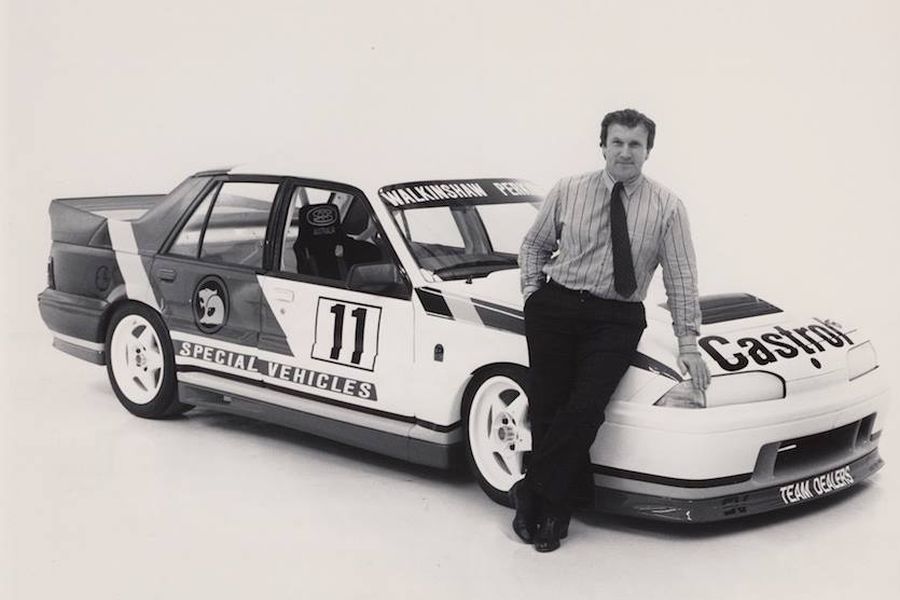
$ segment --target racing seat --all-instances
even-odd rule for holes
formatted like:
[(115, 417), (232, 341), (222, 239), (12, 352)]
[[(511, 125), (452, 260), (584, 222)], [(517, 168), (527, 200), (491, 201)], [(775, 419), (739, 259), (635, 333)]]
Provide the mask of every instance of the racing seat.
[[(344, 281), (350, 268), (356, 264), (381, 261), (381, 252), (375, 244), (357, 240), (347, 235), (342, 226), (338, 206), (331, 204), (313, 204), (302, 207), (298, 212), (299, 220), (298, 237), (293, 246), (297, 264), (297, 273)], [(362, 206), (362, 220), (357, 209), (355, 213), (352, 206), (345, 220), (354, 230), (359, 229), (364, 230), (368, 224), (368, 216)]]

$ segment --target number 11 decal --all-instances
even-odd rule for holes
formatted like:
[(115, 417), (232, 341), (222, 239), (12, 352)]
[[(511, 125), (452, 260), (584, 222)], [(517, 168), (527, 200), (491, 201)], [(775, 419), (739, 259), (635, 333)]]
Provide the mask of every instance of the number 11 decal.
[(317, 309), (315, 342), (313, 346), (312, 357), (318, 359), (373, 371), (377, 354), (381, 307), (364, 305), (328, 298), (319, 298)]

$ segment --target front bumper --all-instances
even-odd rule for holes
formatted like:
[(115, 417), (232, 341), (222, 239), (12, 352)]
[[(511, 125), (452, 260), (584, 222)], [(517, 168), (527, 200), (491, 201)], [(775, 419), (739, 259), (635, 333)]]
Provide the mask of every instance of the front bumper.
[(594, 507), (604, 511), (666, 521), (693, 523), (724, 520), (766, 512), (812, 501), (852, 487), (866, 479), (884, 465), (877, 448), (862, 457), (845, 464), (799, 479), (772, 486), (739, 493), (731, 493), (709, 497), (689, 499), (652, 495), (595, 486)]

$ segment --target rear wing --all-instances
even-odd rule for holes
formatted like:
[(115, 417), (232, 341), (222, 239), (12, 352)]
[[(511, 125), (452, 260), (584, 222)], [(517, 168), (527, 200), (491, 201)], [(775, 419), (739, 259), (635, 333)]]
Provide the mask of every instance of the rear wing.
[(132, 221), (141, 217), (151, 208), (159, 203), (167, 195), (160, 194), (156, 195), (140, 195), (70, 198), (54, 199), (49, 206), (52, 241), (83, 245), (90, 245), (91, 241), (100, 231), (109, 219), (120, 221)]

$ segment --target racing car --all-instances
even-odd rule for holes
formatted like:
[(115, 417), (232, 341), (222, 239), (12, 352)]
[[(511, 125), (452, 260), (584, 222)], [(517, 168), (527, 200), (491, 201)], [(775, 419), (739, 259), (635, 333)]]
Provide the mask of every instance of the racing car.
[[(276, 423), (411, 462), (445, 468), (465, 460), (489, 498), (508, 505), (508, 490), (526, 472), (531, 443), (528, 413), (528, 363), (517, 260), (519, 245), (543, 198), (532, 183), (513, 178), (354, 177), (260, 166), (216, 169), (195, 173), (165, 195), (55, 199), (50, 203), (51, 235), (47, 288), (38, 296), (39, 309), (58, 349), (105, 368), (117, 399), (133, 415), (154, 419), (172, 417), (197, 406)], [(701, 296), (702, 328), (699, 344), (713, 376), (705, 395), (679, 373), (670, 315), (665, 304), (647, 303), (648, 324), (628, 371), (617, 388), (591, 451), (595, 508), (661, 520), (695, 522), (728, 519), (812, 501), (855, 485), (883, 466), (878, 447), (890, 394), (867, 334), (822, 315), (794, 315), (750, 293)]]

